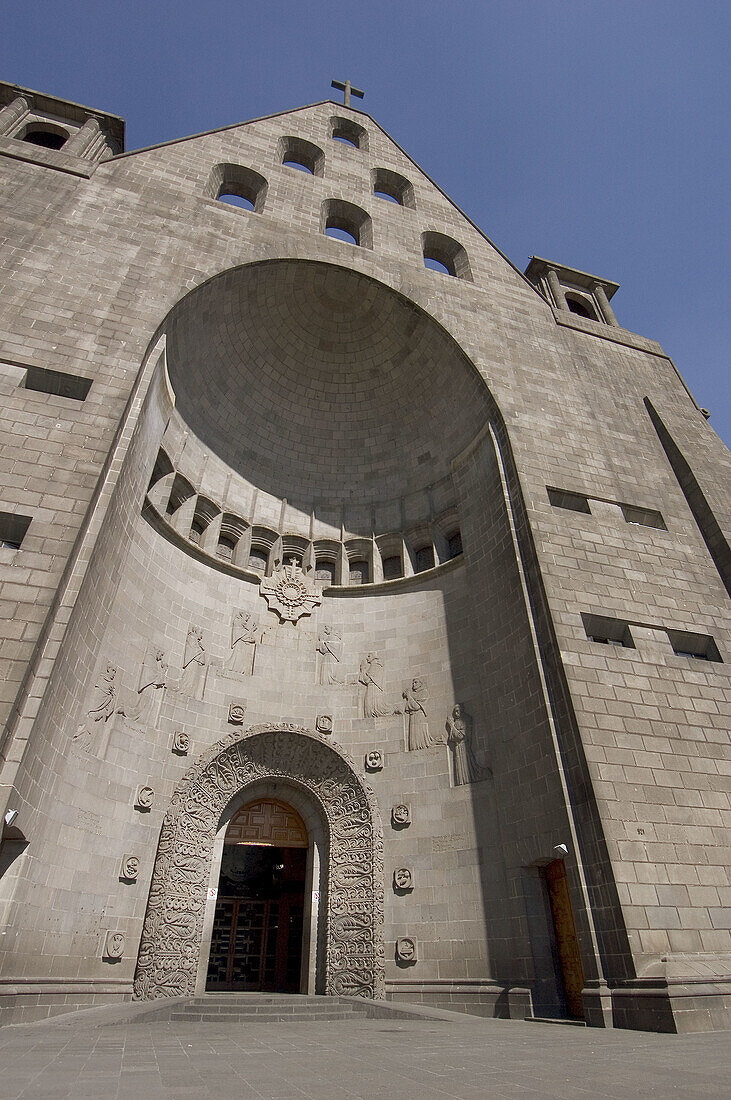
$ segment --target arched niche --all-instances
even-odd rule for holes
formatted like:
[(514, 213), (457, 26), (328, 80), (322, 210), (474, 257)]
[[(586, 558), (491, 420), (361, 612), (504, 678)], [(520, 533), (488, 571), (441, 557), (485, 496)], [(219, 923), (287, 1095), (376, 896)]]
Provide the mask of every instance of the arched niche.
[(193, 995), (204, 988), (208, 960), (205, 937), (212, 924), (215, 899), (207, 896), (217, 877), (226, 829), (238, 808), (252, 797), (280, 794), (304, 818), (316, 854), (310, 876), (312, 900), (310, 950), (313, 974), (312, 992), (373, 998), (384, 997), (383, 907), (384, 903), (382, 827), (374, 795), (356, 773), (354, 764), (343, 752), (304, 728), (283, 724), (252, 727), (218, 742), (190, 769), (177, 788), (164, 819), (154, 867), (135, 976), (135, 996), (139, 999)]

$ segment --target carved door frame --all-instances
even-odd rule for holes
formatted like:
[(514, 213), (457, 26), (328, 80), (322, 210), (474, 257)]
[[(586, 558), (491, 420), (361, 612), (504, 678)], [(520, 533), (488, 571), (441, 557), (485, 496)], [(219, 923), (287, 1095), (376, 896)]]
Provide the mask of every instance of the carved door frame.
[(385, 989), (383, 929), (384, 886), (382, 825), (373, 791), (356, 773), (354, 762), (343, 751), (310, 730), (287, 724), (266, 724), (239, 731), (216, 743), (191, 767), (177, 787), (163, 821), (142, 934), (134, 985), (137, 999), (193, 995), (205, 988), (215, 898), (208, 898), (209, 888), (217, 886), (225, 830), (232, 815), (246, 799), (276, 792), (302, 814), (312, 839), (309, 890), (309, 945), (305, 944), (308, 974), (305, 988), (325, 994), (383, 998)]

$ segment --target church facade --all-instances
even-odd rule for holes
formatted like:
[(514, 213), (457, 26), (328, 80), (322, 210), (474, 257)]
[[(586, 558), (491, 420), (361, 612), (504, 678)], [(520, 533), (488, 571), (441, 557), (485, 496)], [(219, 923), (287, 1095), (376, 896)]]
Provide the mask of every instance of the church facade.
[(731, 1025), (731, 943), (728, 816), (729, 585), (727, 452), (658, 342), (623, 329), (611, 303), (618, 284), (535, 256), (524, 273), (514, 266), (367, 113), (328, 101), (127, 154), (121, 118), (4, 83), (0, 88), (0, 147), (6, 265), (0, 306), (1, 784), (4, 821), (0, 866), (0, 1019), (22, 1021), (101, 1003), (241, 990), (389, 999), (494, 1016), (576, 1018), (595, 1026), (688, 1031)]

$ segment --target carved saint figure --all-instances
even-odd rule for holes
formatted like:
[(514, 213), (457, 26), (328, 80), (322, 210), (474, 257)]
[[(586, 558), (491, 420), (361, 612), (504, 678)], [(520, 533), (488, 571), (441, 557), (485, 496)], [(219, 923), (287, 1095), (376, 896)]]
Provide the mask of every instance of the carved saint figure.
[(410, 751), (427, 748), (436, 743), (430, 736), (428, 726), (428, 720), (425, 705), (429, 697), (426, 684), (422, 679), (414, 678), (411, 685), (411, 689), (403, 692), (404, 706), (404, 712), (408, 717), (408, 737), (407, 746)]
[(84, 736), (91, 738), (93, 734), (95, 724), (102, 724), (96, 728), (105, 729), (106, 725), (115, 713), (118, 694), (118, 689), (116, 684), (117, 668), (109, 663), (105, 668), (98, 681), (94, 686), (90, 707), (86, 714), (87, 720), (78, 727), (73, 739), (76, 740)]
[(202, 630), (196, 626), (191, 626), (188, 631), (185, 647), (180, 685), (180, 692), (199, 700), (202, 695), (206, 663), (205, 656), (205, 649), (202, 639)]
[(231, 651), (225, 666), (227, 671), (240, 675), (251, 675), (253, 670), (257, 643), (259, 639), (258, 630), (258, 623), (252, 614), (239, 610), (233, 617), (231, 633)]
[(453, 755), (454, 781), (455, 785), (462, 785), (477, 781), (481, 778), (481, 771), (476, 762), (471, 744), (472, 728), (471, 718), (466, 714), (460, 704), (456, 704), (446, 721), (447, 741), (452, 750)]
[(319, 655), (319, 663), (318, 684), (323, 685), (330, 685), (343, 683), (338, 673), (343, 650), (342, 635), (335, 629), (327, 625), (322, 628), (317, 640), (316, 650)]
[(147, 654), (142, 666), (136, 695), (125, 704), (124, 708), (120, 709), (120, 713), (132, 722), (145, 726), (151, 724), (156, 716), (156, 706), (161, 697), (160, 693), (165, 686), (168, 669), (163, 650), (158, 648)]
[(359, 673), (359, 682), (362, 686), (361, 708), (363, 718), (372, 718), (385, 716), (393, 713), (393, 709), (385, 703), (383, 688), (384, 667), (381, 660), (377, 653), (370, 653), (361, 661)]

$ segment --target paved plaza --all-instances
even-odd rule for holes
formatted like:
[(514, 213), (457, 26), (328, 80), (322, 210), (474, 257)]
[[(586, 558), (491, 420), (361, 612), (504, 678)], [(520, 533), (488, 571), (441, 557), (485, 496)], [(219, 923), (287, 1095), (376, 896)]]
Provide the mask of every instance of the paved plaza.
[(476, 1100), (483, 1097), (506, 1098), (718, 1098), (731, 1096), (731, 1035), (719, 1032), (677, 1036), (615, 1030), (606, 1031), (540, 1023), (488, 1020), (448, 1013), (414, 1020), (357, 1018), (327, 1022), (211, 1023), (113, 1020), (88, 1012), (37, 1024), (4, 1027), (0, 1032), (0, 1097), (4, 1100), (158, 1100), (184, 1100), (215, 1096), (252, 1100), (363, 1100), (384, 1096), (391, 1100)]

